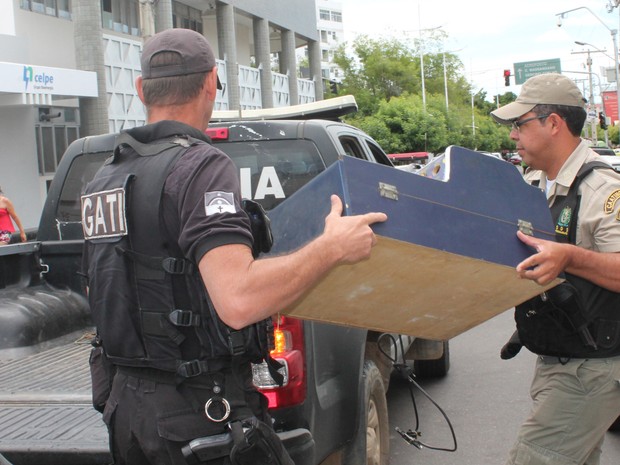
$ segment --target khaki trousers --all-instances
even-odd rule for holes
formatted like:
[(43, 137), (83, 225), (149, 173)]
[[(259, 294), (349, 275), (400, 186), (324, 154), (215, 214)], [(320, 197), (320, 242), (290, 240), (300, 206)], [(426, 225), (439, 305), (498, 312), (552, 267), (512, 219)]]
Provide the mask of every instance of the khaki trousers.
[(538, 357), (534, 377), (530, 392), (533, 402), (532, 410), (520, 429), (506, 465), (599, 465), (601, 448), (606, 431), (620, 414), (620, 357), (601, 359), (573, 359), (563, 364), (555, 357)]

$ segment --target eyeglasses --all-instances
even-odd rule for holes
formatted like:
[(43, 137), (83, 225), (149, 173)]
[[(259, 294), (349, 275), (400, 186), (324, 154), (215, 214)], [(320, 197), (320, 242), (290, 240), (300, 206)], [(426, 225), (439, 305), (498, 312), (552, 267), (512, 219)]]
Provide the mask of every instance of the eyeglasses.
[(518, 132), (520, 131), (520, 127), (529, 122), (535, 120), (541, 120), (545, 119), (551, 115), (549, 114), (544, 114), (546, 115), (541, 115), (524, 119), (522, 120), (516, 120), (511, 122), (512, 129), (516, 130)]

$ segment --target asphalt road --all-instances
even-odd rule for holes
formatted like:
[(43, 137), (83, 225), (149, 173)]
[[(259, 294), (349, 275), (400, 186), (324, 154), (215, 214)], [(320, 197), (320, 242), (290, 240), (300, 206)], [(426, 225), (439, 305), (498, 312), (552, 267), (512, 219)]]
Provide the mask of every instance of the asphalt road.
[[(457, 337), (450, 342), (451, 366), (449, 373), (445, 378), (431, 381), (419, 381), (422, 387), (447, 414), (455, 430), (458, 447), (456, 452), (435, 451), (428, 448), (418, 449), (406, 443), (393, 429), (397, 426), (404, 431), (415, 428), (415, 418), (409, 391), (409, 383), (399, 379), (392, 379), (388, 397), (391, 430), (390, 437), (390, 465), (503, 465), (515, 438), (517, 429), (527, 414), (531, 403), (528, 392), (536, 357), (525, 349), (512, 360), (504, 361), (499, 358), (499, 351), (514, 329), (512, 311), (508, 311)], [(449, 448), (453, 445), (449, 429), (443, 416), (416, 388), (414, 392), (419, 412), (421, 440), (430, 446)], [(620, 433), (607, 433), (603, 449), (602, 465), (617, 465), (620, 461)]]

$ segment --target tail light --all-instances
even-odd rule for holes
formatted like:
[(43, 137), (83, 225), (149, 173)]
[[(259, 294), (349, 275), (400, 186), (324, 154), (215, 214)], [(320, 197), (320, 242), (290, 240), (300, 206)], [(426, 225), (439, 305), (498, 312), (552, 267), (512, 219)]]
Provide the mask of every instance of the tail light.
[(205, 132), (212, 140), (227, 140), (229, 137), (229, 129), (227, 128), (207, 128)]
[(274, 330), (275, 348), (270, 355), (284, 366), (279, 371), (284, 377), (284, 382), (281, 388), (272, 380), (265, 362), (253, 365), (254, 383), (267, 398), (269, 402), (269, 408), (274, 409), (298, 405), (304, 402), (306, 397), (306, 384), (305, 361), (303, 330), (303, 321), (293, 318), (279, 315), (274, 321)]

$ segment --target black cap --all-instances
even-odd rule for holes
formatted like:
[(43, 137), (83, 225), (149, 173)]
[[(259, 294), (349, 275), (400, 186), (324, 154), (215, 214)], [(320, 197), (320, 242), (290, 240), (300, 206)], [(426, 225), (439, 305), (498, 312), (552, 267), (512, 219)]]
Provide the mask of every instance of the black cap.
[[(215, 57), (212, 48), (204, 36), (192, 30), (176, 28), (166, 30), (156, 34), (147, 39), (144, 45), (141, 58), (142, 78), (147, 79), (187, 75), (211, 71), (216, 65)], [(159, 66), (152, 66), (151, 62), (154, 56), (162, 52), (172, 52), (178, 54), (181, 59), (181, 63)], [(217, 89), (223, 89), (218, 76), (217, 81)]]

